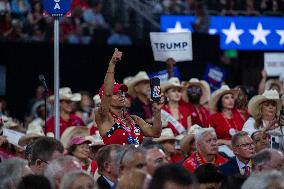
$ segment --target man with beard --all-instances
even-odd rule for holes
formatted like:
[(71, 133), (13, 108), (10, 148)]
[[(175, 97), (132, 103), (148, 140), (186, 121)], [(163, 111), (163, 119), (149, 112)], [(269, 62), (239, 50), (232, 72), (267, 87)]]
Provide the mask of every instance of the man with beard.
[(207, 103), (210, 95), (210, 87), (209, 87), (207, 82), (205, 81), (201, 81), (195, 78), (191, 78), (185, 85), (186, 91), (186, 95), (184, 95), (184, 101), (181, 101), (181, 104), (185, 106), (189, 109), (191, 116), (192, 125), (196, 124), (202, 126), (202, 127), (206, 127), (208, 126), (207, 121), (209, 115), (209, 111), (202, 104)]
[(219, 166), (223, 164), (228, 160), (222, 156), (218, 154), (217, 137), (215, 132), (213, 128), (202, 128), (197, 131), (197, 132), (195, 136), (196, 144), (196, 148), (197, 148), (196, 152), (194, 152), (184, 161), (183, 166), (193, 173), (198, 166), (203, 164), (206, 163), (211, 163), (217, 166)]

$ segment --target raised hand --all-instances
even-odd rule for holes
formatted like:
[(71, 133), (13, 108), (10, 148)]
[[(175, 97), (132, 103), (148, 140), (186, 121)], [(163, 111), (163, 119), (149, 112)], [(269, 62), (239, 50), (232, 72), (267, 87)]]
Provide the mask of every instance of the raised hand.
[(122, 53), (123, 52), (119, 51), (116, 47), (115, 50), (111, 59), (111, 63), (115, 64), (119, 61), (120, 61), (122, 57)]

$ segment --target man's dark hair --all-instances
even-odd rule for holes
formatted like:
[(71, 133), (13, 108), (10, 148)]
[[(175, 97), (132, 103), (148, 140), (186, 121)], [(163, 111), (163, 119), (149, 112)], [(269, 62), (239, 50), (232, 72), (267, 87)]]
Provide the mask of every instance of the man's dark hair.
[(41, 175), (31, 175), (33, 174), (24, 176), (17, 187), (17, 189), (39, 189), (37, 188), (44, 189), (52, 189), (51, 185), (48, 179), (45, 177)]
[(199, 183), (218, 183), (224, 180), (225, 177), (223, 173), (218, 168), (218, 167), (211, 163), (207, 163), (200, 165), (194, 172), (194, 174), (196, 177)]
[(61, 153), (63, 153), (64, 149), (63, 145), (57, 140), (55, 138), (47, 137), (42, 137), (35, 141), (32, 147), (31, 160), (30, 164), (34, 164), (36, 161), (38, 159), (46, 161), (49, 161), (51, 158), (53, 153), (57, 151)]
[(101, 175), (105, 168), (105, 163), (113, 161), (115, 161), (116, 160), (112, 159), (114, 157), (111, 157), (111, 152), (114, 151), (118, 152), (121, 148), (121, 145), (115, 144), (111, 144), (113, 145), (108, 145), (103, 147), (99, 149), (96, 155), (96, 160), (98, 168), (98, 171)]
[(156, 170), (148, 187), (148, 189), (162, 189), (165, 187), (166, 183), (173, 183), (182, 186), (193, 186), (196, 184), (196, 180), (194, 176), (187, 170), (183, 167), (178, 165), (171, 164), (169, 165), (165, 165), (160, 167)]
[(270, 160), (271, 160), (271, 149), (264, 149), (262, 150), (253, 156), (255, 157), (252, 158), (253, 162), (253, 168), (254, 170), (256, 166), (261, 163), (265, 163)]

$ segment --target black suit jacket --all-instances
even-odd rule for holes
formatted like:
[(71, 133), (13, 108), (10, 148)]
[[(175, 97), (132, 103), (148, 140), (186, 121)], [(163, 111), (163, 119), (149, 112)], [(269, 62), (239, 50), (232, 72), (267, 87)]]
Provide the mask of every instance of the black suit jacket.
[(101, 175), (97, 180), (97, 182), (99, 189), (109, 189), (112, 187), (110, 185), (105, 178)]
[(224, 174), (226, 176), (240, 175), (240, 171), (237, 163), (236, 157), (235, 157), (231, 159), (226, 163), (224, 164), (219, 167), (220, 169)]

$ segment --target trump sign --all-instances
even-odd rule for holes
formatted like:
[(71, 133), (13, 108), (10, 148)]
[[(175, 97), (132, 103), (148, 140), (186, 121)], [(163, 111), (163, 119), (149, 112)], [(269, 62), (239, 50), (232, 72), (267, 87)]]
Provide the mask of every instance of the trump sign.
[(174, 33), (158, 32), (151, 32), (150, 35), (151, 44), (154, 56), (155, 61), (165, 61), (169, 58), (173, 58), (177, 61), (191, 61), (192, 59), (192, 43), (191, 32)]

